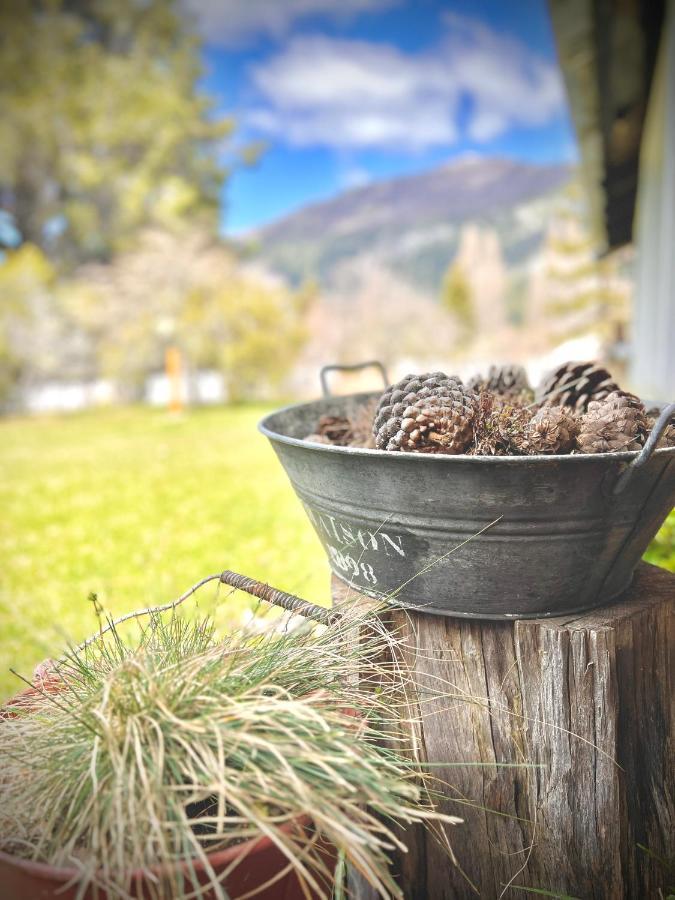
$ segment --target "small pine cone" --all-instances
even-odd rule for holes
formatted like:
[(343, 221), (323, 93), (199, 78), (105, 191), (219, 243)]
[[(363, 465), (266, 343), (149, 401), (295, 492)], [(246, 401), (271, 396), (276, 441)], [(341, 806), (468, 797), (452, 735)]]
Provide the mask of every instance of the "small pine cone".
[(469, 455), (493, 456), (498, 455), (513, 455), (519, 453), (525, 427), (530, 418), (530, 412), (521, 406), (512, 404), (504, 398), (485, 390), (478, 397), (476, 417), (474, 423), (474, 436)]
[(522, 441), (518, 444), (520, 451), (525, 454), (563, 454), (571, 452), (575, 445), (575, 440), (579, 430), (579, 423), (574, 413), (566, 407), (545, 405), (539, 409), (525, 427)]
[(644, 406), (636, 396), (622, 391), (615, 391), (603, 400), (590, 401), (586, 414), (581, 417), (579, 433), (577, 439), (578, 450), (582, 453), (592, 453), (615, 452), (640, 449), (644, 444), (649, 425)]
[(346, 446), (350, 444), (353, 439), (353, 431), (351, 421), (346, 417), (323, 415), (318, 421), (315, 434), (305, 439), (312, 439), (321, 438), (320, 443), (326, 443), (337, 446)]
[(541, 382), (536, 391), (537, 402), (561, 406), (569, 406), (580, 412), (584, 412), (588, 407), (589, 401), (606, 399), (612, 392), (621, 391), (608, 370), (592, 362), (568, 362), (549, 373)]
[(409, 375), (387, 389), (379, 402), (373, 426), (376, 447), (383, 450), (455, 454), (463, 453), (471, 441), (473, 432), (472, 427), (475, 414), (476, 395), (465, 387), (459, 379), (437, 372), (417, 376)]
[[(666, 428), (658, 441), (657, 448), (666, 448), (675, 447), (675, 422), (671, 422)], [(649, 432), (653, 428), (655, 421), (648, 420)]]
[(475, 375), (468, 381), (467, 386), (480, 393), (486, 391), (517, 401), (523, 405), (531, 402), (534, 396), (525, 369), (519, 365), (504, 365), (502, 366), (491, 366), (486, 379), (480, 374)]
[[(657, 444), (657, 448), (666, 448), (675, 446), (675, 413), (671, 418), (670, 422), (664, 430)], [(655, 426), (661, 413), (661, 408), (649, 408), (647, 411), (648, 434), (650, 434)]]

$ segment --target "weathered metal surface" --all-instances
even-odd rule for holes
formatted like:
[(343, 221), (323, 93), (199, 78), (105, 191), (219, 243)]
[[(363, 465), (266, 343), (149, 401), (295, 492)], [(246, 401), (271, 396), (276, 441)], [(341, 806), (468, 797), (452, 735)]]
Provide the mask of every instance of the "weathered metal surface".
[(630, 584), (634, 567), (675, 501), (675, 448), (657, 449), (625, 478), (618, 480), (640, 453), (514, 457), (477, 457), (398, 453), (321, 445), (304, 441), (322, 414), (347, 415), (376, 394), (357, 394), (288, 407), (265, 418), (259, 428), (270, 440), (325, 549), (333, 572), (360, 592), (438, 614), (484, 618), (512, 618), (556, 616), (593, 608), (621, 594)]

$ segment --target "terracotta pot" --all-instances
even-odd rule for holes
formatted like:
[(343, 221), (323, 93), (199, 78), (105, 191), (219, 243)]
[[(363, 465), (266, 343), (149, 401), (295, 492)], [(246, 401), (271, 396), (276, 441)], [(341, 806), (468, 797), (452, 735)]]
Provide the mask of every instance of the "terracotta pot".
[[(295, 872), (288, 869), (288, 860), (269, 838), (261, 836), (241, 844), (206, 855), (210, 865), (218, 875), (240, 857), (242, 861), (223, 881), (224, 888), (233, 899), (254, 891), (256, 900), (304, 900), (318, 897), (315, 892), (305, 893)], [(77, 872), (74, 868), (57, 867), (16, 857), (0, 851), (0, 900), (74, 900), (77, 896), (77, 885), (64, 890), (64, 886), (76, 876)], [(131, 896), (139, 898), (152, 898), (147, 873), (138, 871), (131, 875)], [(185, 863), (174, 866), (173, 870), (195, 871), (200, 884), (209, 884), (202, 862), (193, 861), (190, 867)], [(330, 871), (334, 868), (336, 860), (335, 848), (323, 842), (320, 847), (324, 862)], [(89, 888), (81, 900), (116, 900), (112, 893)], [(311, 838), (311, 823), (307, 818), (290, 824), (286, 830), (303, 828)], [(156, 866), (150, 870), (161, 879), (171, 871), (171, 866)], [(215, 898), (214, 891), (208, 891), (203, 898)]]
[[(221, 874), (237, 859), (242, 860), (221, 883), (231, 898), (236, 898), (254, 891), (256, 900), (317, 900), (317, 893), (303, 887), (295, 871), (289, 868), (288, 859), (268, 837), (261, 836), (245, 842), (207, 855), (208, 863), (217, 874)], [(0, 851), (0, 900), (77, 900), (117, 900), (114, 895), (105, 891), (89, 888), (84, 895), (77, 895), (77, 884), (64, 890), (64, 885), (76, 877), (77, 869), (53, 866), (20, 858)], [(160, 879), (176, 871), (195, 872), (200, 884), (208, 885), (209, 879), (202, 862), (194, 860), (190, 863), (177, 863), (150, 867), (150, 871)], [(27, 707), (38, 692), (35, 688), (27, 688), (10, 701), (4, 709), (0, 709), (0, 719), (14, 716), (17, 707)], [(152, 898), (147, 872), (137, 871), (131, 874), (131, 896), (139, 898)], [(308, 817), (300, 817), (282, 828), (287, 833), (305, 832), (308, 840), (313, 838), (312, 822)], [(318, 847), (327, 871), (333, 871), (337, 860), (336, 848), (328, 842), (320, 841)], [(41, 681), (43, 690), (51, 693), (59, 690), (60, 680), (47, 677)], [(204, 900), (215, 900), (215, 892), (209, 891), (203, 895)], [(330, 897), (330, 886), (326, 886), (326, 894)]]

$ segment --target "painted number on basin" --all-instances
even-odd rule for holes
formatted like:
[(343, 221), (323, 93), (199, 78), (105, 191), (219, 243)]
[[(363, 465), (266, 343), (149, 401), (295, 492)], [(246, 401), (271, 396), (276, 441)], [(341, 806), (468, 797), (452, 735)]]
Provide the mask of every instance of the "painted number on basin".
[(308, 516), (325, 548), (334, 571), (349, 580), (360, 581), (372, 588), (391, 589), (392, 574), (399, 570), (400, 563), (405, 563), (408, 550), (408, 536), (382, 527), (372, 529), (338, 516), (314, 509), (304, 503)]

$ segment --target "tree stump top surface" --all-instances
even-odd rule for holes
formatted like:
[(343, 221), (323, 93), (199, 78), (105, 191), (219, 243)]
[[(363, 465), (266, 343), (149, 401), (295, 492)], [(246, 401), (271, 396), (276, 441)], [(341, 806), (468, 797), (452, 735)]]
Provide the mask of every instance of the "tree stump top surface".
[[(404, 611), (418, 617), (423, 617), (438, 620), (445, 618), (455, 621), (474, 621), (481, 625), (513, 623), (521, 627), (535, 626), (539, 627), (562, 628), (568, 630), (582, 630), (614, 627), (621, 620), (628, 619), (650, 607), (661, 603), (675, 600), (675, 573), (645, 562), (640, 562), (636, 568), (631, 586), (623, 596), (610, 604), (583, 612), (559, 617), (551, 616), (539, 618), (498, 620), (478, 619), (470, 620), (463, 617), (441, 617), (419, 610), (408, 608)], [(371, 604), (375, 602), (333, 575), (332, 580), (332, 595), (335, 605), (357, 600)], [(392, 610), (397, 609), (396, 605), (392, 604)]]

